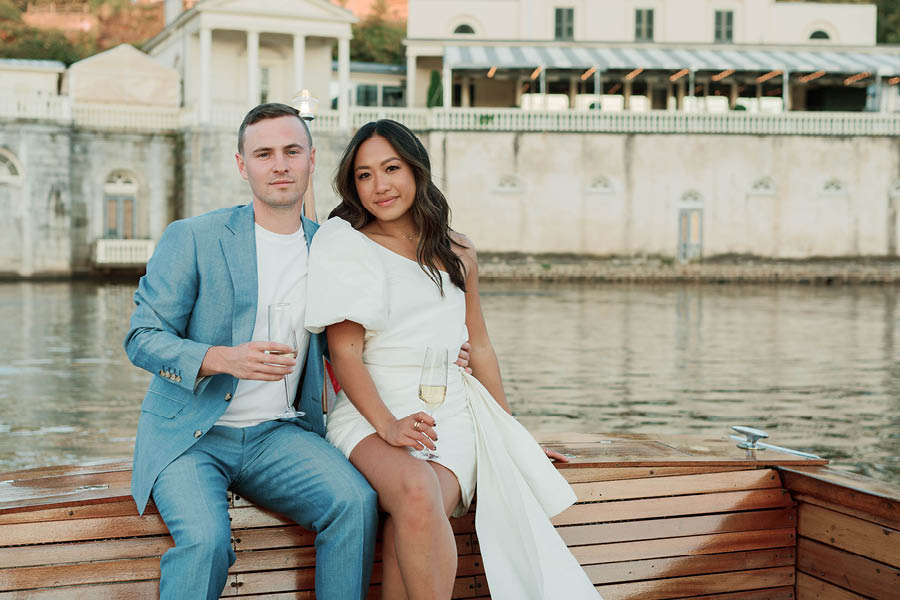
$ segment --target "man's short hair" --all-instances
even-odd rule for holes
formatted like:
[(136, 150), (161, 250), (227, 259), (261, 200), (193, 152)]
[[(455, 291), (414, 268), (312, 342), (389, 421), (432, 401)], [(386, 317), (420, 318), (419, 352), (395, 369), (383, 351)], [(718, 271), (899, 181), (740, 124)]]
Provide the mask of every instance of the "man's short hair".
[(240, 126), (238, 134), (238, 152), (243, 155), (243, 146), (245, 130), (249, 126), (263, 120), (278, 118), (286, 116), (293, 116), (298, 118), (302, 124), (308, 138), (310, 147), (312, 147), (312, 140), (310, 131), (306, 122), (299, 114), (299, 111), (291, 106), (279, 103), (267, 103), (256, 106), (248, 112)]

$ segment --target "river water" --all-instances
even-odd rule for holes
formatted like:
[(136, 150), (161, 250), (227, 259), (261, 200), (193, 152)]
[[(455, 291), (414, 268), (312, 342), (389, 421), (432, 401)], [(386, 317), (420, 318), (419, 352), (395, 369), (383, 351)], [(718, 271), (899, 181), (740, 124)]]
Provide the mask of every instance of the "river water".
[[(731, 425), (749, 425), (768, 430), (771, 443), (821, 454), (840, 467), (900, 484), (900, 328), (897, 323), (900, 289), (893, 287), (791, 287), (672, 285), (606, 285), (482, 283), (483, 307), (515, 414), (533, 431), (562, 431), (726, 435)], [(0, 285), (0, 471), (130, 457), (140, 402), (150, 376), (129, 364), (120, 345), (130, 317), (133, 283), (21, 282)]]

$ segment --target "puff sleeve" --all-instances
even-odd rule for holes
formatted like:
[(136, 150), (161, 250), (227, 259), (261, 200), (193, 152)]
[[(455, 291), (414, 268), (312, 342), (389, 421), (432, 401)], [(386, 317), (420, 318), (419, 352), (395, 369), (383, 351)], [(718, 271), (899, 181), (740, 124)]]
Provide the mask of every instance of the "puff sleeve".
[(367, 240), (345, 220), (335, 217), (325, 222), (317, 231), (310, 246), (308, 278), (307, 305), (305, 315), (305, 328), (313, 333), (321, 333), (327, 325), (349, 320), (360, 324), (369, 332), (381, 331), (386, 327), (388, 320), (387, 281), (383, 266), (371, 242)]

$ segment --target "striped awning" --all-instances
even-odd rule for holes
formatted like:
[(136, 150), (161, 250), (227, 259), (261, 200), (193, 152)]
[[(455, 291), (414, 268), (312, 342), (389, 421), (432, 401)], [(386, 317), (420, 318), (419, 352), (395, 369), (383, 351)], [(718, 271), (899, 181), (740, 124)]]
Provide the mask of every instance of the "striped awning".
[(823, 71), (830, 73), (853, 74), (867, 71), (888, 76), (900, 75), (900, 53), (847, 51), (836, 49), (785, 50), (720, 48), (698, 49), (663, 47), (615, 47), (488, 46), (447, 46), (443, 57), (452, 69), (527, 68), (542, 66), (549, 69), (587, 69), (593, 67), (604, 70), (644, 68), (650, 70), (679, 70), (685, 68), (700, 70), (720, 71), (728, 69), (765, 72), (780, 69), (795, 73)]

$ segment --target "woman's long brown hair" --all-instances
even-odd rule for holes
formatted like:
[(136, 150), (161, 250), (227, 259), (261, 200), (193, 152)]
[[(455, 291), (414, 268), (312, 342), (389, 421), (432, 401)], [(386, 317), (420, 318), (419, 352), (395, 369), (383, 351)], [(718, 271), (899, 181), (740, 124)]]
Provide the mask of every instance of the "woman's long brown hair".
[(352, 138), (343, 154), (335, 177), (334, 188), (342, 202), (330, 213), (329, 218), (339, 217), (347, 221), (358, 230), (376, 218), (365, 209), (357, 193), (354, 168), (355, 157), (362, 143), (375, 136), (381, 136), (389, 142), (397, 153), (412, 169), (416, 186), (416, 193), (411, 209), (414, 221), (420, 233), (416, 251), (416, 261), (436, 284), (443, 295), (444, 291), (438, 265), (442, 265), (450, 277), (452, 283), (465, 292), (465, 269), (461, 260), (453, 250), (451, 245), (464, 246), (453, 241), (450, 235), (450, 209), (445, 197), (432, 181), (430, 161), (426, 150), (420, 141), (407, 127), (393, 120), (383, 119), (363, 125)]

